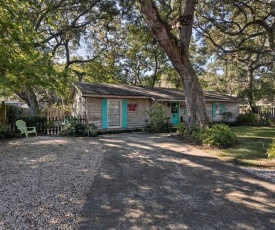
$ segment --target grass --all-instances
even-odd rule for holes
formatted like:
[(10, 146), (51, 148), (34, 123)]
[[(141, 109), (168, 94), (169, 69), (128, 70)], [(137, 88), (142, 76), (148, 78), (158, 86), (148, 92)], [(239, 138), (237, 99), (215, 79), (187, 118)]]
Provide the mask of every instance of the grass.
[(267, 149), (272, 142), (272, 138), (275, 138), (275, 128), (269, 127), (242, 126), (238, 126), (236, 127), (231, 127), (231, 130), (237, 135), (239, 143), (235, 147), (228, 149), (205, 149), (203, 150), (223, 160), (231, 162), (236, 164), (252, 166), (261, 167), (275, 167), (275, 159), (268, 159), (267, 154)]

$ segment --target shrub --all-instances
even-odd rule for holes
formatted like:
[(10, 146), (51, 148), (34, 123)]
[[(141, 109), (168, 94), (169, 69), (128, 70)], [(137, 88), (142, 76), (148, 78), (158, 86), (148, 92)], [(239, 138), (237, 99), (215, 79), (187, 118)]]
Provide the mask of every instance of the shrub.
[(215, 124), (211, 126), (213, 127), (207, 128), (194, 127), (189, 130), (188, 129), (187, 125), (185, 123), (181, 123), (176, 126), (177, 128), (177, 132), (186, 140), (192, 143), (210, 145), (208, 146), (213, 146), (221, 148), (225, 148), (233, 146), (237, 143), (237, 138), (235, 134), (230, 130), (229, 126), (228, 126), (224, 124)]
[(170, 132), (172, 128), (170, 123), (149, 123), (145, 126), (144, 131), (151, 133), (165, 133)]
[(205, 137), (206, 128), (197, 127), (193, 127), (191, 130), (191, 138), (198, 143), (201, 143), (199, 144), (203, 143), (204, 135)]
[(252, 122), (256, 121), (256, 117), (255, 114), (251, 113), (246, 113), (244, 114), (240, 114), (237, 118), (237, 122), (240, 123), (252, 123)]
[(144, 129), (146, 132), (155, 133), (161, 133), (170, 132), (171, 130), (171, 125), (163, 115), (162, 104), (158, 103), (155, 103), (147, 113), (148, 113), (149, 117), (149, 119), (146, 124)]
[(15, 136), (15, 134), (6, 126), (0, 123), (0, 137), (1, 139), (5, 139), (10, 138)]
[(223, 121), (228, 122), (230, 119), (231, 117), (232, 119), (233, 113), (231, 112), (224, 112), (223, 114), (222, 112), (222, 117)]
[(275, 158), (275, 138), (273, 138), (273, 140), (271, 144), (267, 150), (268, 159), (269, 158)]
[(222, 124), (216, 124), (209, 128), (208, 128), (198, 136), (202, 137), (200, 138), (202, 139), (202, 143), (207, 145), (214, 146), (221, 148), (226, 148), (234, 146), (237, 142), (237, 138), (235, 134), (230, 130), (229, 126)]
[(98, 132), (98, 130), (96, 126), (97, 125), (95, 125), (91, 123), (92, 124), (87, 125), (86, 129), (88, 134), (88, 136), (97, 136)]
[(69, 122), (64, 124), (60, 133), (61, 135), (70, 136), (82, 136), (86, 135), (86, 125), (81, 123)]
[(19, 119), (17, 118), (23, 115), (23, 111), (22, 108), (20, 108), (16, 106), (11, 105), (7, 105), (7, 116), (9, 123), (16, 123), (14, 122)]
[(260, 125), (267, 126), (272, 126), (272, 120), (271, 120), (267, 118), (261, 118), (261, 120), (259, 122)]
[(88, 136), (86, 135), (92, 136), (96, 136), (98, 131), (96, 126), (93, 124), (85, 125), (87, 124), (82, 124), (81, 122), (77, 121), (69, 121), (65, 120), (63, 124), (62, 130), (60, 132), (61, 135), (68, 136)]
[(174, 127), (177, 129), (177, 133), (181, 135), (182, 136), (186, 136), (188, 133), (188, 127), (186, 123), (185, 122), (181, 122), (179, 123)]
[(202, 135), (205, 131), (205, 129), (203, 128), (198, 127), (194, 127), (190, 129), (188, 129), (188, 127), (186, 123), (184, 122), (180, 122), (177, 126), (176, 124), (177, 132), (181, 137), (182, 137), (184, 141), (186, 141), (190, 143), (197, 144), (202, 144)]

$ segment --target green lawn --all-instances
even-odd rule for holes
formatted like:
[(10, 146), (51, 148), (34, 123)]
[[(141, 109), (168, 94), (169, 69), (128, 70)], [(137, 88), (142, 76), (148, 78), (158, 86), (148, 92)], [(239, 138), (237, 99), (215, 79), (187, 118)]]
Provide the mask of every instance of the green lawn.
[(218, 157), (224, 160), (238, 164), (254, 166), (265, 167), (275, 167), (275, 159), (267, 159), (267, 149), (271, 143), (273, 138), (275, 138), (275, 128), (269, 127), (242, 126), (238, 126), (236, 127), (231, 127), (231, 130), (237, 135), (239, 143), (235, 147), (228, 149), (224, 150), (216, 149), (204, 149), (205, 151)]

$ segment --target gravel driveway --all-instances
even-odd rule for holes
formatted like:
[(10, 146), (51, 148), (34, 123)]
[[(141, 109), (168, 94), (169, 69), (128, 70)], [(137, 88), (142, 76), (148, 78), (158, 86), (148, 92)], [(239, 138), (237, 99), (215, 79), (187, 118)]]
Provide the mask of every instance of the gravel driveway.
[[(275, 208), (274, 197), (274, 185), (251, 178), (247, 173), (242, 178), (238, 177), (242, 171), (234, 172), (236, 167), (224, 165), (222, 169), (212, 169), (219, 161), (203, 154), (199, 156), (192, 156), (194, 148), (185, 146), (172, 139), (160, 135), (138, 134), (122, 134), (102, 136), (98, 138), (72, 138), (56, 136), (41, 136), (17, 139), (0, 144), (0, 230), (16, 230), (89, 229), (187, 229), (192, 226), (199, 227), (194, 229), (219, 229), (218, 223), (212, 224), (212, 216), (217, 218), (224, 213), (240, 222), (240, 229), (269, 229), (267, 226), (275, 225), (274, 212)], [(240, 215), (250, 215), (257, 224), (252, 228), (247, 218), (242, 220)], [(231, 181), (238, 179), (232, 186), (223, 182), (229, 175)], [(274, 184), (274, 172), (269, 172), (268, 180)], [(232, 220), (226, 220), (233, 230), (237, 225)], [(231, 199), (232, 203), (228, 207), (226, 202)], [(186, 182), (195, 185), (185, 187)], [(202, 174), (195, 168), (205, 170)], [(213, 199), (205, 200), (210, 194)], [(173, 218), (178, 218), (178, 222), (173, 222)], [(204, 221), (202, 226), (197, 220)], [(254, 214), (251, 210), (256, 210)], [(216, 177), (211, 178), (212, 174)], [(207, 184), (208, 179), (211, 183)], [(225, 193), (228, 197), (224, 198)]]
[(230, 164), (221, 161), (206, 153), (166, 135), (160, 134), (131, 133), (100, 136), (100, 140), (109, 148), (104, 154), (104, 158), (92, 185), (81, 215), (80, 229), (87, 230), (160, 230), (172, 229), (177, 230), (187, 229), (204, 230), (218, 230), (222, 229), (231, 230), (268, 230), (275, 229), (275, 184), (264, 181), (259, 177)]
[(85, 201), (87, 193), (93, 181), (95, 173), (100, 165), (104, 150), (100, 141), (94, 138), (72, 138), (53, 136), (40, 136), (36, 137), (23, 138), (3, 143), (1, 143), (0, 150), (0, 230), (20, 230), (26, 229), (30, 230), (39, 229), (76, 229), (78, 225), (79, 215)]

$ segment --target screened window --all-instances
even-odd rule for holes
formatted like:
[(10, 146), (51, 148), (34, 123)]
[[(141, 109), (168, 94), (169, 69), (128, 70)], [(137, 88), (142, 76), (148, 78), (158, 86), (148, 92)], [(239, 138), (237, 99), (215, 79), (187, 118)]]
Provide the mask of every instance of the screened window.
[(226, 111), (225, 104), (226, 103), (212, 103), (212, 116), (215, 117), (217, 115), (221, 115)]
[(216, 103), (216, 110), (215, 114), (217, 115), (221, 115), (222, 112), (222, 108), (221, 103)]
[(121, 100), (114, 100), (110, 99), (109, 101), (108, 99), (108, 126), (111, 127), (120, 127), (121, 125)]

